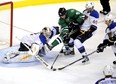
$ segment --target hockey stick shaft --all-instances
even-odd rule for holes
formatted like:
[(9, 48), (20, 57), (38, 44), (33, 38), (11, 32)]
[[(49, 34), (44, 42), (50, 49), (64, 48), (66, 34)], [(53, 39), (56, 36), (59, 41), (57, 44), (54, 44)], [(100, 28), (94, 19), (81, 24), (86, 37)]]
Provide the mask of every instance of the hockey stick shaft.
[[(60, 55), (58, 54), (61, 52), (59, 52), (52, 64), (51, 67), (52, 69), (56, 61)], [(60, 51), (63, 49), (64, 45), (63, 45)]]
[[(57, 69), (60, 70), (61, 70), (77, 62), (83, 59), (84, 58), (80, 58), (80, 59), (74, 61), (60, 68)], [(98, 51), (96, 50), (87, 55), (88, 56), (92, 55), (94, 53)]]
[(36, 57), (45, 67), (49, 67), (50, 65), (43, 60), (38, 54)]
[(59, 56), (59, 54), (58, 54), (53, 62), (51, 66), (52, 69), (54, 65)]

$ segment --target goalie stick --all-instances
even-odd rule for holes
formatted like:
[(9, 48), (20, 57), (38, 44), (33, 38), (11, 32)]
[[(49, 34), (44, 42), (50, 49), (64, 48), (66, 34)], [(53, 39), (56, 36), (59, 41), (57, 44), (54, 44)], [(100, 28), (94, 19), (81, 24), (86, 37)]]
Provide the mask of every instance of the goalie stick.
[[(84, 58), (79, 58), (81, 59), (78, 59), (62, 67), (58, 68), (54, 68), (54, 69), (59, 70), (61, 70), (69, 66), (70, 66), (75, 63), (83, 59)], [(96, 50), (87, 55), (88, 56), (92, 55), (94, 53), (98, 51)]]
[[(34, 56), (47, 68), (54, 71), (57, 70), (53, 68), (46, 62), (38, 55)], [(25, 47), (27, 47), (33, 54), (33, 52), (27, 45), (23, 43)], [(17, 36), (16, 38), (20, 41), (20, 40)]]

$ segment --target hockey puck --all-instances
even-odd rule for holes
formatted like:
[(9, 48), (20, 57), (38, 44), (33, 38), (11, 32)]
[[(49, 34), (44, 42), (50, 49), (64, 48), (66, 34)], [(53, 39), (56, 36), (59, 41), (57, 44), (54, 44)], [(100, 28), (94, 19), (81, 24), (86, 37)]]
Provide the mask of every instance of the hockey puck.
[(56, 69), (54, 68), (51, 70), (56, 71)]
[(51, 69), (53, 69), (53, 66), (51, 66)]
[(116, 65), (116, 61), (112, 61), (114, 62), (112, 63)]

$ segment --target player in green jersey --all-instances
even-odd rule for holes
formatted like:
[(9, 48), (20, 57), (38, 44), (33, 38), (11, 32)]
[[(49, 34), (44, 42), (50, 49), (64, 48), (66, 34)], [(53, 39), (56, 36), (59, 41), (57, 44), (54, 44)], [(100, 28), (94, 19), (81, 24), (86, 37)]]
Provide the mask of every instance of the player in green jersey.
[[(70, 39), (70, 36), (73, 40), (74, 39), (79, 35), (81, 34), (80, 29), (80, 27), (83, 23), (86, 18), (86, 16), (82, 13), (79, 11), (75, 9), (70, 9), (66, 10), (65, 8), (59, 8), (58, 15), (59, 15), (59, 19), (58, 24), (60, 25), (61, 29), (59, 37), (56, 38), (49, 46), (49, 48), (50, 50), (59, 44), (63, 41), (63, 42), (65, 46), (66, 50), (70, 50), (71, 51), (70, 54), (74, 55), (75, 54), (74, 51), (74, 43), (73, 42), (69, 43), (68, 43)], [(66, 53), (65, 53), (66, 55), (68, 54)]]

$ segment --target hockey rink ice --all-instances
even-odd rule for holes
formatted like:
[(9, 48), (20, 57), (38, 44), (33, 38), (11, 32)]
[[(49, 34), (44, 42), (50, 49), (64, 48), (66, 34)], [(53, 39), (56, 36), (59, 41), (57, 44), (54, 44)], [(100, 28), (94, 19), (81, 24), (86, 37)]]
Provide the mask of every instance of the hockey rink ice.
[[(95, 53), (88, 57), (90, 58), (90, 63), (85, 65), (81, 63), (81, 61), (78, 62), (62, 70), (53, 71), (46, 68), (38, 61), (27, 63), (14, 63), (8, 64), (0, 63), (0, 84), (93, 84), (99, 79), (104, 77), (103, 73), (102, 72), (105, 65), (112, 65), (114, 69), (114, 74), (112, 75), (116, 77), (116, 67), (112, 63), (116, 58), (114, 55), (111, 47), (107, 47), (104, 51), (103, 53)], [(7, 52), (12, 51), (17, 51), (19, 46), (15, 46), (19, 44), (19, 40), (16, 37), (20, 38), (25, 35), (35, 32), (39, 32), (42, 28), (46, 26), (50, 27), (53, 26), (57, 26), (58, 18), (58, 10), (61, 6), (67, 8), (65, 9), (74, 8), (82, 12), (85, 8), (85, 3), (87, 2), (70, 2), (72, 3), (53, 4), (49, 5), (31, 6), (20, 8), (18, 8), (14, 9), (14, 13), (13, 42), (14, 46), (10, 48), (1, 49), (0, 52), (0, 60), (2, 60), (2, 58)], [(88, 54), (96, 50), (98, 45), (101, 43), (104, 37), (105, 33), (106, 26), (103, 21), (104, 17), (105, 16), (100, 14), (100, 18), (98, 24), (98, 29), (95, 35), (84, 43), (84, 45)], [(57, 60), (54, 66), (56, 68), (64, 66), (80, 58), (81, 58), (81, 54), (78, 52), (76, 48), (75, 49), (76, 54), (73, 57), (72, 55), (68, 56), (60, 55)], [(51, 51), (47, 52), (49, 53), (44, 57), (42, 57), (47, 63), (51, 65), (61, 49), (62, 45), (61, 43), (60, 45), (56, 47)], [(111, 13), (114, 17), (114, 21), (116, 21), (116, 8), (115, 10), (116, 4), (116, 0), (110, 0), (111, 9)], [(102, 8), (100, 4), (99, 0), (98, 1), (94, 1), (95, 9), (99, 12)]]

